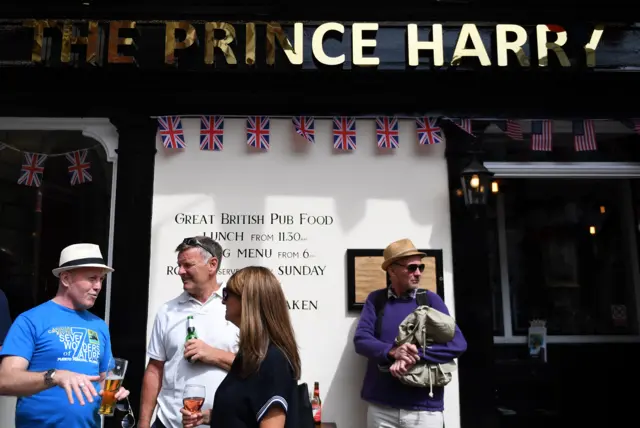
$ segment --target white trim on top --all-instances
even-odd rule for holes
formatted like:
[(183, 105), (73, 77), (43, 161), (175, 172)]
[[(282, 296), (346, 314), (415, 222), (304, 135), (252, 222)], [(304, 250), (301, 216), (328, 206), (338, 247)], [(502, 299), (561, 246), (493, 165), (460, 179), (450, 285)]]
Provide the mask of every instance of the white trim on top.
[[(107, 258), (108, 264), (112, 265), (112, 259), (115, 209), (116, 193), (117, 163), (118, 133), (116, 127), (106, 118), (48, 118), (26, 117), (0, 117), (0, 130), (15, 131), (80, 131), (84, 136), (94, 139), (104, 148), (107, 160), (113, 163), (112, 172), (112, 180)], [(105, 322), (109, 325), (111, 292), (111, 275), (107, 275), (105, 291)]]
[[(640, 177), (640, 163), (620, 162), (577, 162), (571, 163), (549, 162), (484, 162), (485, 167), (494, 173), (496, 177), (511, 178), (589, 178), (612, 179), (631, 179)], [(499, 194), (497, 200), (497, 213), (496, 217), (498, 234), (503, 322), (504, 336), (494, 336), (494, 344), (527, 344), (527, 336), (521, 335), (513, 335), (512, 328), (513, 315), (511, 305), (512, 296), (509, 281), (506, 245), (506, 237), (504, 203), (503, 196)], [(624, 189), (623, 203), (628, 209), (623, 221), (631, 237), (621, 244), (629, 248), (629, 254), (632, 261), (631, 265), (635, 296), (636, 312), (640, 312), (640, 265), (637, 260), (638, 256), (634, 231), (636, 227), (634, 217), (631, 213), (632, 205), (631, 186), (627, 185)], [(548, 344), (611, 343), (640, 343), (640, 334), (638, 335), (547, 335)], [(638, 321), (640, 325), (640, 316)]]

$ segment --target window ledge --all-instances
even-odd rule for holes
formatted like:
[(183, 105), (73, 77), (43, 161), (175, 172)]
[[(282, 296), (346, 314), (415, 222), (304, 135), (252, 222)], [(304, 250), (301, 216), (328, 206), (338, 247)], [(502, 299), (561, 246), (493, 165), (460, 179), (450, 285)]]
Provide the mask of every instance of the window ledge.
[[(547, 337), (547, 344), (569, 344), (592, 343), (640, 343), (640, 335), (552, 335)], [(494, 344), (527, 344), (527, 336), (513, 336), (509, 337), (501, 336), (494, 336)]]

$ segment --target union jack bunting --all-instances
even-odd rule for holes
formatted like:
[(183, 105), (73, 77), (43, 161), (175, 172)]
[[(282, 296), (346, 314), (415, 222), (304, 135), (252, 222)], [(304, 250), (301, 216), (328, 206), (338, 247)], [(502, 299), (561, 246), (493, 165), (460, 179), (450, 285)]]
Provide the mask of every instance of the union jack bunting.
[(71, 185), (81, 184), (92, 181), (92, 177), (89, 171), (90, 167), (90, 162), (87, 161), (88, 151), (87, 149), (83, 150), (75, 151), (64, 154), (65, 156), (70, 163), (68, 170)]
[(574, 146), (576, 151), (593, 151), (597, 150), (596, 136), (595, 133), (594, 124), (592, 120), (579, 120), (573, 122)]
[(259, 148), (263, 150), (268, 150), (270, 147), (269, 138), (270, 140), (270, 121), (268, 116), (251, 116), (247, 118), (247, 144), (252, 147)]
[(313, 117), (297, 116), (292, 118), (293, 123), (295, 131), (309, 142), (311, 143), (315, 143), (315, 122)]
[(457, 118), (459, 119), (450, 119), (451, 121), (459, 127), (466, 132), (471, 135), (473, 135), (472, 130), (472, 124), (471, 119), (463, 119)]
[(200, 139), (200, 150), (221, 151), (223, 148), (224, 118), (223, 116), (201, 116)]
[(170, 149), (182, 149), (186, 147), (181, 119), (179, 116), (163, 116), (158, 118), (158, 128), (164, 147)]
[(430, 117), (424, 117), (420, 118), (416, 118), (416, 127), (419, 145), (429, 145), (441, 143), (445, 141), (445, 137), (441, 128), (437, 124), (438, 119)]
[(532, 151), (552, 151), (553, 130), (552, 121), (548, 120), (535, 120), (531, 122), (531, 131)]
[(356, 150), (356, 125), (355, 118), (342, 116), (333, 118), (333, 133), (334, 149), (343, 150)]
[(376, 128), (377, 144), (379, 148), (398, 148), (399, 144), (399, 137), (398, 120), (394, 117), (376, 117)]
[(504, 121), (499, 121), (494, 123), (513, 140), (522, 141), (524, 140), (521, 124), (513, 120), (506, 120)]
[(39, 187), (42, 181), (42, 177), (44, 170), (44, 165), (47, 155), (34, 153), (24, 153), (24, 163), (21, 169), (21, 174), (16, 183), (28, 186)]

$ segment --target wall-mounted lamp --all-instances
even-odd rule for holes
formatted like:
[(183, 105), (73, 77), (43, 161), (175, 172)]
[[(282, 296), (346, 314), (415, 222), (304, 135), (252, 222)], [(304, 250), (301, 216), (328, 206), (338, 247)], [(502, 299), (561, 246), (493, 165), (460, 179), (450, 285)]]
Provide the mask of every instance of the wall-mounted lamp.
[(490, 171), (480, 162), (474, 156), (470, 163), (465, 167), (461, 173), (462, 190), (466, 207), (476, 207), (486, 205), (489, 192), (489, 190), (493, 191), (493, 185), (495, 182), (491, 184), (491, 178), (494, 174)]

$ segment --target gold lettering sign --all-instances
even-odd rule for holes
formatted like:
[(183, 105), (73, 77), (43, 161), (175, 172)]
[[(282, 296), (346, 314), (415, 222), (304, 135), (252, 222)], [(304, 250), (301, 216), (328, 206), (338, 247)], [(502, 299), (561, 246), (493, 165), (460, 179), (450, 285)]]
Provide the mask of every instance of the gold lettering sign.
[(246, 29), (245, 54), (245, 63), (248, 65), (255, 65), (256, 55), (256, 30), (255, 23), (246, 23)]
[[(451, 62), (451, 65), (455, 66), (460, 65), (462, 57), (476, 57), (479, 59), (481, 66), (490, 66), (491, 64), (490, 58), (484, 45), (480, 34), (475, 24), (464, 24), (458, 37)], [(465, 48), (469, 39), (471, 40), (473, 47), (471, 48)]]
[(571, 64), (563, 48), (567, 41), (567, 35), (566, 31), (558, 32), (556, 33), (557, 37), (555, 42), (547, 42), (547, 35), (550, 31), (546, 25), (537, 25), (536, 28), (537, 48), (538, 54), (538, 67), (544, 67), (548, 66), (548, 49), (554, 50), (562, 67), (570, 67)]
[(266, 25), (266, 52), (267, 56), (266, 61), (268, 65), (273, 65), (275, 62), (275, 40), (277, 39), (281, 47), (284, 51), (290, 63), (294, 65), (301, 65), (303, 62), (303, 23), (294, 23), (294, 45), (293, 47), (279, 23), (271, 22)]
[(375, 57), (364, 57), (363, 50), (367, 47), (375, 47), (377, 43), (375, 39), (363, 39), (363, 31), (377, 31), (379, 26), (377, 23), (354, 23), (352, 26), (352, 64), (359, 66), (377, 66), (380, 62), (379, 58)]
[(71, 59), (71, 51), (72, 45), (84, 45), (86, 48), (86, 62), (94, 65), (99, 62), (99, 58), (98, 54), (99, 50), (99, 27), (97, 21), (89, 21), (87, 24), (87, 37), (72, 34), (78, 30), (71, 22), (64, 22), (62, 32), (61, 57), (61, 62), (68, 63)]
[[(235, 29), (231, 24), (223, 22), (209, 22), (205, 24), (205, 64), (214, 64), (214, 52), (215, 48), (219, 48), (223, 53), (227, 64), (237, 64), (237, 59), (230, 45), (236, 39), (236, 33)], [(225, 37), (221, 39), (216, 39), (214, 34), (215, 30), (223, 30), (225, 33)]]
[(320, 25), (315, 31), (312, 38), (312, 54), (319, 63), (330, 66), (335, 66), (344, 63), (345, 59), (344, 53), (336, 57), (330, 57), (325, 53), (323, 45), (323, 40), (326, 33), (330, 31), (336, 31), (344, 34), (344, 25), (334, 22), (328, 22)]
[(31, 58), (32, 62), (38, 63), (42, 62), (43, 39), (44, 37), (44, 29), (47, 28), (55, 27), (56, 25), (55, 21), (51, 20), (28, 20), (23, 23), (23, 26), (33, 28), (33, 41), (31, 53)]
[[(165, 26), (165, 64), (175, 64), (175, 49), (185, 49), (191, 46), (195, 43), (197, 43), (197, 37), (195, 28), (187, 21), (168, 21)], [(184, 41), (176, 41), (176, 30), (179, 29), (185, 31), (186, 35)]]
[(119, 55), (118, 48), (120, 45), (129, 46), (135, 45), (131, 37), (122, 38), (119, 33), (120, 29), (134, 29), (136, 25), (136, 21), (111, 21), (109, 28), (109, 35), (108, 58), (108, 63), (135, 63), (135, 59), (133, 56)]
[[(525, 29), (519, 25), (507, 24), (499, 24), (496, 28), (496, 38), (497, 62), (498, 66), (508, 66), (508, 51), (511, 50), (516, 54), (520, 66), (527, 67), (530, 65), (529, 59), (522, 48), (527, 41), (527, 33)], [(516, 33), (516, 40), (511, 42), (507, 41), (507, 33)]]
[(407, 31), (408, 64), (411, 66), (418, 66), (419, 62), (419, 50), (433, 50), (433, 65), (438, 67), (444, 65), (443, 29), (442, 24), (433, 24), (431, 32), (432, 41), (418, 41), (418, 28), (417, 24), (408, 24)]
[(586, 67), (596, 67), (596, 62), (595, 51), (601, 39), (604, 29), (604, 25), (600, 24), (595, 26), (590, 39), (588, 43), (584, 46), (586, 58)]

